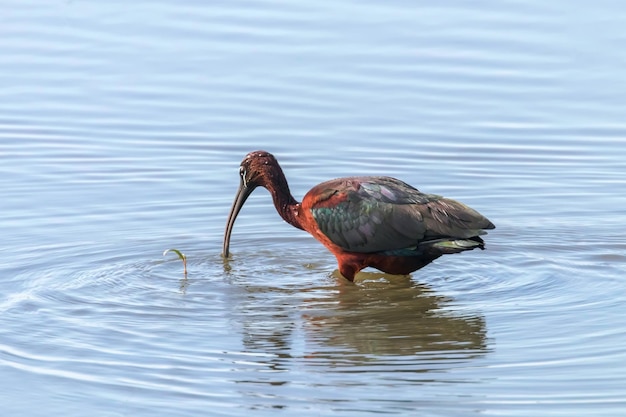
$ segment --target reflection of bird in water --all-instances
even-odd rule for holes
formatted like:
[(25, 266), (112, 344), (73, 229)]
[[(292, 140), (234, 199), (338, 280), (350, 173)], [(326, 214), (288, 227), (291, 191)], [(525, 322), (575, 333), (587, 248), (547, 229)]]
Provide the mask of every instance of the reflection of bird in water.
[(369, 266), (391, 274), (407, 274), (423, 267), (444, 254), (457, 253), (477, 248), (484, 249), (484, 242), (480, 236), (486, 233), (483, 229), (491, 229), (495, 227), (489, 220), (476, 211), (459, 202), (432, 194), (426, 194), (399, 180), (388, 177), (350, 177), (327, 181), (316, 186), (305, 195), (301, 203), (297, 202), (291, 194), (282, 170), (274, 156), (264, 151), (254, 151), (245, 157), (240, 166), (240, 186), (228, 217), (223, 244), (223, 256), (228, 258), (230, 238), (235, 219), (251, 192), (259, 186), (266, 188), (272, 195), (275, 207), (283, 219), (293, 226), (305, 230), (327, 247), (337, 258), (340, 273), (351, 282), (356, 273)]
[(387, 280), (384, 274), (364, 273), (365, 279), (359, 286), (340, 286), (335, 297), (328, 298), (327, 303), (313, 302), (314, 308), (307, 308), (308, 303), (304, 303), (308, 341), (320, 350), (312, 356), (323, 356), (330, 360), (337, 359), (341, 362), (358, 360), (375, 361), (386, 355), (406, 355), (411, 356), (428, 354), (426, 358), (440, 360), (452, 355), (457, 359), (463, 358), (468, 359), (484, 353), (486, 348), (486, 332), (484, 318), (477, 315), (459, 314), (447, 306), (453, 300), (433, 293), (427, 286), (416, 284), (408, 277), (396, 277), (392, 280)]
[[(454, 312), (450, 299), (436, 294), (425, 286), (415, 283), (408, 277), (392, 277), (378, 273), (363, 273), (364, 279), (358, 286), (346, 285), (319, 287), (273, 287), (265, 285), (239, 287), (237, 299), (228, 300), (233, 309), (233, 320), (241, 326), (244, 346), (248, 352), (262, 352), (267, 361), (266, 366), (273, 371), (287, 370), (297, 357), (315, 358), (323, 363), (340, 363), (358, 365), (385, 363), (387, 357), (400, 355), (421, 362), (420, 371), (428, 370), (430, 366), (421, 361), (437, 361), (437, 369), (445, 368), (446, 359), (468, 360), (486, 352), (486, 332), (484, 319), (480, 315)], [(271, 379), (275, 385), (284, 380), (277, 374)]]

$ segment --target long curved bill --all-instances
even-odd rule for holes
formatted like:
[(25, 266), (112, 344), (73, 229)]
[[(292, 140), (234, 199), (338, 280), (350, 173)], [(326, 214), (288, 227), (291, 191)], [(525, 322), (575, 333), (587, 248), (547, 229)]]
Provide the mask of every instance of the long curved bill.
[(242, 178), (236, 195), (231, 208), (226, 225), (223, 243), (223, 249), (222, 256), (227, 259), (229, 255), (229, 248), (231, 233), (237, 216), (244, 204), (247, 199), (254, 189), (256, 187), (251, 187), (246, 185)]

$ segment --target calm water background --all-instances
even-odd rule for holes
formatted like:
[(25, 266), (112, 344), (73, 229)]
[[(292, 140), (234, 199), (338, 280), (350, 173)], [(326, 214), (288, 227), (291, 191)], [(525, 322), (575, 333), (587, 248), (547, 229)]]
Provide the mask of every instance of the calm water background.
[[(187, 1), (26, 1), (4, 1), (0, 24), (0, 402), (3, 416), (300, 415), (391, 415), (623, 416), (626, 412), (626, 71), (626, 5), (617, 1), (519, 1), (439, 2), (435, 5), (395, 2)], [(253, 149), (268, 149), (279, 157), (297, 199), (318, 182), (338, 176), (365, 174), (394, 175), (426, 191), (462, 200), (490, 218), (499, 227), (488, 235), (488, 250), (445, 257), (409, 277), (391, 277), (368, 270), (351, 285), (336, 276), (334, 257), (312, 238), (282, 222), (262, 189), (252, 196), (236, 224), (232, 242), (233, 260), (225, 265), (220, 256), (223, 227), (237, 184), (238, 163)], [(161, 253), (173, 246), (189, 256), (189, 279), (183, 279), (181, 262)]]

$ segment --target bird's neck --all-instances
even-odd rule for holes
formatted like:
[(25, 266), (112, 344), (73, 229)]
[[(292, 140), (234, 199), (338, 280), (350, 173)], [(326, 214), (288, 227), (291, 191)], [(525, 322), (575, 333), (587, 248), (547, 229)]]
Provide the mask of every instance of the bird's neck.
[(275, 207), (280, 216), (288, 223), (295, 227), (304, 230), (301, 224), (301, 219), (299, 215), (300, 207), (300, 203), (292, 196), (286, 180), (283, 175), (278, 181), (267, 186), (267, 188), (272, 196)]

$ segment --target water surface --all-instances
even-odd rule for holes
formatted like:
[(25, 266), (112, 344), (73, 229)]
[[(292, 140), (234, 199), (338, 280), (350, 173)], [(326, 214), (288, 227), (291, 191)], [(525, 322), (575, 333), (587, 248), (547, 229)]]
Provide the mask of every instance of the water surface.
[[(625, 288), (626, 159), (624, 18), (626, 10), (619, 2), (480, 2), (469, 5), (451, 1), (429, 6), (406, 3), (332, 2), (298, 5), (280, 1), (214, 3), (196, 2), (43, 2), (37, 0), (5, 4), (0, 33), (0, 198), (2, 240), (0, 244), (0, 402), (4, 415), (44, 416), (195, 415), (394, 415), (622, 416), (626, 411)], [(278, 156), (297, 199), (320, 181), (344, 175), (393, 175), (429, 192), (461, 200), (483, 213), (498, 226), (487, 237), (487, 250), (444, 257), (406, 278), (366, 271), (351, 285), (337, 275), (335, 258), (311, 237), (281, 221), (264, 190), (254, 192), (235, 225), (229, 263), (220, 257), (223, 228), (237, 184), (238, 164), (248, 151), (265, 148)], [(190, 272), (185, 280), (179, 259), (161, 254), (172, 246), (188, 254)]]

